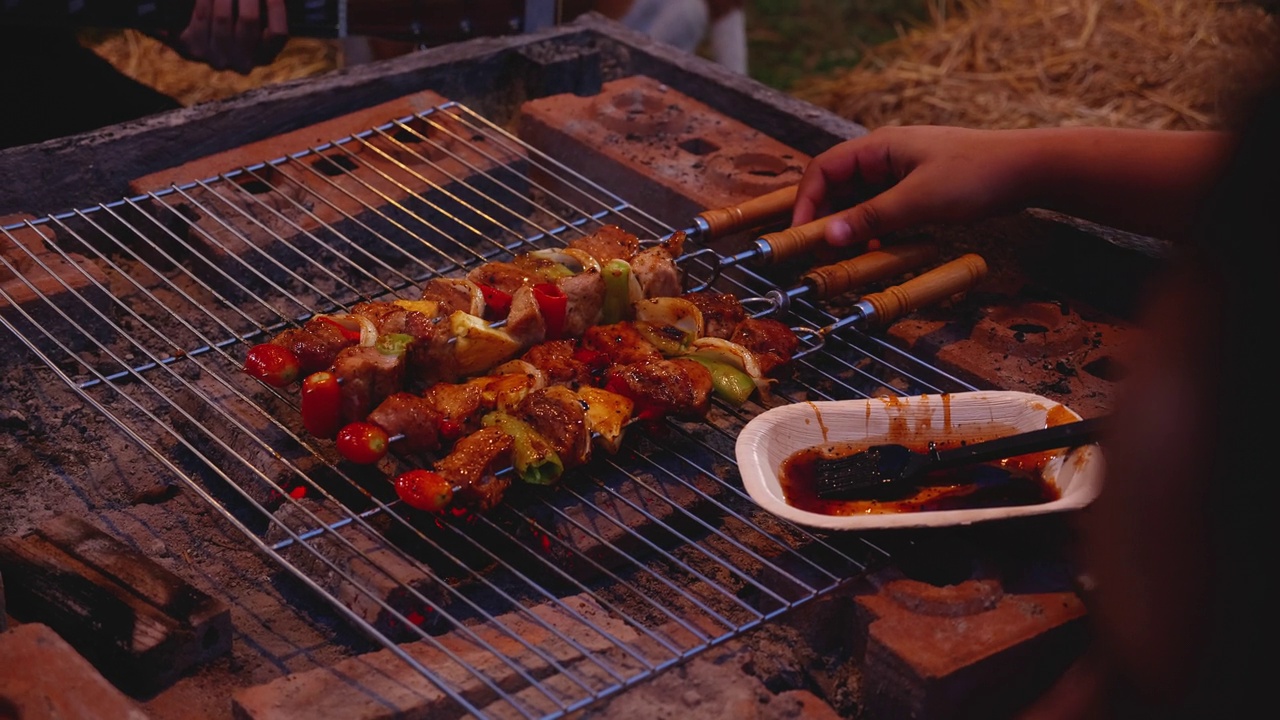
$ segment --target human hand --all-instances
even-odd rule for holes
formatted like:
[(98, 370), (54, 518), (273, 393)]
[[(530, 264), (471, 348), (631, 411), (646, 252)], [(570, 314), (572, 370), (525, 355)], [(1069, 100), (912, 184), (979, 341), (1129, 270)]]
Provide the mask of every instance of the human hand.
[[(270, 63), (280, 52), (289, 33), (284, 0), (211, 0), (196, 0), (190, 24), (170, 43), (184, 56), (204, 62), (218, 70), (231, 69), (246, 75), (256, 66)], [(265, 22), (262, 14), (265, 3)]]
[[(792, 221), (795, 226), (834, 213), (825, 230), (827, 242), (837, 246), (865, 243), (881, 235), (925, 224), (975, 221), (1001, 212), (1020, 209), (1033, 197), (1037, 136), (1017, 131), (994, 131), (935, 126), (885, 127), (837, 145), (811, 160), (799, 184)], [(863, 200), (847, 209), (837, 206), (835, 197), (854, 196)]]

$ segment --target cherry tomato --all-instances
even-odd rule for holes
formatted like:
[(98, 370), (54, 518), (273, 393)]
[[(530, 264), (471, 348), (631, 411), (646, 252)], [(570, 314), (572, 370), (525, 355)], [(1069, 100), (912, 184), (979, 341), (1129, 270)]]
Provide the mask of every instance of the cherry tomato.
[(453, 487), (451, 482), (438, 473), (423, 469), (412, 469), (396, 477), (393, 481), (397, 495), (407, 504), (416, 509), (434, 512), (446, 509), (453, 498)]
[(440, 436), (446, 440), (457, 440), (463, 435), (463, 425), (457, 421), (447, 418), (442, 418), (438, 424), (438, 432)]
[(337, 432), (336, 442), (337, 448), (344, 458), (356, 464), (374, 464), (386, 455), (389, 443), (389, 437), (386, 431), (378, 425), (367, 422), (355, 422), (345, 426)]
[(274, 387), (284, 387), (295, 381), (300, 373), (300, 364), (296, 356), (289, 349), (270, 343), (254, 345), (247, 353), (244, 368), (247, 373)]
[(300, 391), (301, 403), (300, 409), (304, 426), (315, 437), (329, 439), (335, 436), (340, 427), (341, 419), (341, 387), (334, 372), (320, 371), (307, 376), (302, 382)]

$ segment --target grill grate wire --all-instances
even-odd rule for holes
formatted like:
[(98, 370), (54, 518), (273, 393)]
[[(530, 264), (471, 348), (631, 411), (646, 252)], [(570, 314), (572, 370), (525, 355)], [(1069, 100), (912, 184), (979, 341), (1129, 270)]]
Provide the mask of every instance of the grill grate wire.
[[(733, 440), (762, 406), (715, 406), (706, 423), (668, 421), (661, 438), (630, 435), (616, 457), (602, 453), (548, 494), (517, 488), (490, 514), (428, 518), (402, 506), (379, 472), (345, 466), (330, 446), (302, 432), (295, 395), (260, 384), (240, 371), (246, 348), (317, 313), (341, 310), (368, 299), (413, 298), (422, 282), (531, 249), (556, 246), (609, 222), (655, 240), (673, 229), (467, 108), (448, 103), (358, 134), (223, 174), (135, 197), (2, 227), (6, 240), (26, 253), (0, 263), (21, 281), (33, 299), (19, 300), (0, 288), (0, 321), (59, 378), (243, 533), (248, 540), (467, 713), (557, 717), (581, 709), (838, 588), (888, 555), (870, 541), (807, 531), (761, 512), (742, 489), (733, 458)], [(974, 389), (869, 335), (847, 328), (796, 362), (795, 375), (780, 382), (775, 400), (789, 402)], [(739, 264), (715, 276), (714, 289), (759, 298), (775, 283)], [(801, 326), (824, 327), (838, 318), (800, 297), (787, 311)], [(689, 277), (712, 276), (716, 257), (703, 252), (685, 264)], [(609, 620), (583, 609), (584, 596)], [(398, 473), (414, 459), (393, 458)]]

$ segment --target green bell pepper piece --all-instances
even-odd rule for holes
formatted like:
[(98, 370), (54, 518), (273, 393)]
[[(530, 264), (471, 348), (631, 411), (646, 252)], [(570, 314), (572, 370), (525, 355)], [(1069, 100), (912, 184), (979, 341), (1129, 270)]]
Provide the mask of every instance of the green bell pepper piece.
[(631, 267), (627, 261), (620, 259), (611, 259), (602, 265), (601, 270), (605, 285), (605, 292), (603, 306), (603, 324), (612, 324), (626, 319), (630, 298), (630, 285)]
[(514, 442), (513, 457), (515, 468), (522, 481), (530, 484), (547, 485), (555, 483), (563, 473), (563, 463), (548, 441), (527, 423), (505, 412), (498, 411), (487, 414), (482, 420), (482, 425), (486, 427), (496, 426), (512, 437)]
[(415, 341), (415, 337), (411, 335), (403, 333), (391, 333), (379, 336), (375, 344), (376, 349), (382, 354), (390, 356), (396, 356), (403, 355), (411, 344)]
[(749, 374), (727, 363), (702, 357), (695, 353), (687, 356), (701, 364), (709, 370), (712, 376), (714, 393), (735, 407), (741, 406), (751, 395), (757, 387)]

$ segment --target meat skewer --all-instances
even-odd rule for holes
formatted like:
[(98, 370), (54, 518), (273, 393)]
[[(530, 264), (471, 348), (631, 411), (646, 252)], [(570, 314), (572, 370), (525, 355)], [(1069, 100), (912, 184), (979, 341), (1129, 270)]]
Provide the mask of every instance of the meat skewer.
[[(379, 327), (412, 333), (413, 338), (400, 337), (398, 342), (380, 340), (372, 347), (362, 346), (344, 350), (332, 369), (307, 376), (302, 387), (303, 414), (308, 430), (319, 437), (332, 437), (342, 424), (360, 420), (389, 395), (420, 382), (425, 377), (438, 377), (450, 382), (459, 375), (446, 340), (416, 312), (385, 303), (391, 310), (383, 318), (366, 309), (366, 314), (378, 318)], [(757, 320), (764, 314), (786, 308), (792, 299), (809, 292), (825, 299), (855, 287), (896, 275), (932, 260), (938, 251), (930, 244), (919, 243), (886, 248), (807, 272), (796, 289), (770, 292), (767, 297), (746, 299), (740, 303), (731, 296), (708, 292), (686, 293), (683, 297), (695, 303), (699, 317), (685, 320), (685, 332), (702, 338), (700, 351), (725, 355), (737, 366), (760, 366), (748, 373), (757, 378), (768, 375), (779, 362), (779, 351), (793, 335), (788, 329)], [(671, 312), (672, 303), (652, 297), (634, 306), (649, 314)], [(499, 339), (492, 366), (509, 359), (513, 346)], [(745, 303), (768, 302), (769, 309), (754, 314), (751, 322), (742, 323), (746, 318)], [(757, 357), (749, 358), (738, 346), (747, 346)], [(670, 344), (671, 339), (657, 337), (658, 344)], [(634, 309), (620, 315), (631, 317), (637, 313)], [(417, 369), (429, 366), (431, 375)], [(737, 337), (732, 331), (742, 325)]]
[[(590, 236), (576, 240), (567, 249), (531, 251), (507, 261), (487, 263), (470, 271), (466, 278), (434, 278), (424, 286), (420, 300), (358, 303), (349, 314), (313, 316), (300, 328), (290, 328), (248, 350), (245, 371), (274, 386), (283, 387), (316, 371), (331, 369), (341, 353), (371, 353), (352, 349), (373, 347), (381, 335), (392, 333), (408, 334), (418, 341), (409, 362), (443, 377), (480, 373), (521, 349), (547, 337), (576, 336), (598, 320), (615, 321), (638, 298), (680, 294), (682, 280), (675, 262), (682, 250), (683, 235), (640, 251), (637, 237), (611, 225)], [(498, 320), (499, 329), (482, 320)], [(465, 350), (447, 347), (460, 344)]]
[[(495, 373), (456, 383), (438, 383), (421, 394), (397, 392), (384, 399), (366, 417), (342, 427), (337, 436), (339, 450), (349, 461), (376, 462), (392, 442), (408, 453), (436, 449), (462, 435), (478, 430), (486, 414), (515, 408), (527, 398), (562, 387), (581, 395), (577, 400), (590, 413), (598, 404), (604, 412), (618, 394), (641, 406), (641, 416), (652, 419), (668, 413), (699, 417), (704, 413), (712, 390), (738, 405), (765, 380), (751, 350), (722, 339), (715, 348), (699, 346), (694, 327), (678, 328), (676, 322), (658, 323), (675, 315), (698, 316), (696, 305), (685, 299), (667, 299), (663, 308), (641, 310), (644, 319), (591, 327), (579, 341), (553, 340), (531, 347), (524, 355), (495, 369)], [(772, 337), (780, 339), (785, 353), (800, 345), (781, 322), (766, 320), (750, 320), (755, 325), (773, 324)], [(669, 384), (673, 371), (689, 380), (695, 391)]]
[[(700, 418), (707, 406), (688, 399), (685, 388), (664, 386), (662, 373), (671, 371), (670, 363), (692, 362), (704, 365), (716, 395), (736, 407), (758, 390), (767, 396), (770, 375), (793, 358), (801, 343), (794, 331), (777, 321), (748, 315), (741, 302), (726, 294), (704, 292), (647, 301), (637, 309), (637, 320), (589, 328), (578, 347), (567, 341), (550, 342), (530, 349), (520, 360), (505, 364), (496, 375), (472, 379), (463, 384), (437, 384), (421, 397), (400, 392), (381, 403), (368, 417), (344, 427), (338, 439), (343, 455), (354, 462), (377, 462), (392, 442), (400, 442), (406, 451), (438, 448), (442, 441), (477, 429), (477, 418), (549, 385), (588, 386), (607, 368), (606, 388), (635, 400), (640, 417), (658, 417), (671, 413)], [(844, 319), (823, 330), (810, 330), (819, 338), (855, 322), (867, 322), (874, 308), (874, 321), (887, 322), (918, 307), (971, 287), (985, 272), (985, 264), (979, 256), (966, 256), (881, 293), (868, 294), (856, 307), (855, 320)], [(884, 259), (875, 259), (868, 267), (886, 266)], [(369, 449), (369, 437), (377, 438), (375, 449)], [(422, 417), (435, 417), (433, 422), (423, 424)], [(666, 360), (667, 367), (652, 364)]]
[[(398, 496), (407, 504), (420, 510), (439, 511), (451, 506), (456, 499), (464, 505), (480, 511), (493, 507), (511, 482), (502, 468), (511, 460), (501, 452), (477, 453), (473, 447), (492, 448), (496, 440), (488, 437), (479, 439), (468, 436), (432, 470), (414, 469), (398, 476), (392, 480)], [(971, 287), (987, 273), (985, 259), (975, 254), (967, 254), (901, 284), (863, 297), (851, 315), (814, 332), (821, 338), (850, 325), (884, 325), (924, 305), (942, 300)], [(629, 388), (649, 387), (663, 373), (651, 371), (653, 367), (643, 361), (636, 364), (618, 366), (610, 370), (608, 390), (624, 389), (613, 380), (625, 378)], [(674, 402), (694, 416), (699, 412), (696, 391)]]
[(713, 388), (712, 371), (689, 358), (657, 358), (608, 368), (605, 389), (587, 386), (574, 391), (563, 385), (552, 385), (533, 391), (509, 408), (491, 412), (483, 417), (481, 428), (460, 438), (432, 470), (413, 469), (392, 479), (399, 497), (416, 509), (437, 511), (454, 505), (482, 512), (496, 505), (513, 482), (513, 475), (530, 484), (551, 485), (566, 471), (589, 461), (594, 444), (616, 453), (624, 429), (636, 419), (655, 419), (650, 410), (689, 418), (704, 417)]
[[(795, 200), (796, 186), (789, 186), (730, 207), (704, 211), (695, 217), (692, 227), (669, 234), (644, 250), (635, 236), (609, 225), (592, 235), (572, 241), (566, 251), (586, 256), (582, 267), (596, 265), (605, 280), (618, 276), (617, 261), (626, 262), (627, 284), (638, 285), (644, 296), (675, 295), (683, 291), (683, 281), (674, 265), (713, 252), (709, 247), (684, 256), (682, 251), (686, 236), (708, 241), (785, 218)], [(512, 307), (526, 311), (516, 315), (529, 321), (512, 327), (517, 338), (532, 343), (525, 333), (557, 335), (563, 322), (552, 323), (556, 328), (537, 322), (532, 287), (516, 298), (517, 291), (529, 284), (530, 274), (548, 281), (544, 271), (559, 264), (544, 258), (530, 263), (538, 253), (566, 252), (550, 250), (531, 253), (509, 262), (487, 263), (468, 274), (469, 288), (464, 280), (442, 280), (424, 289), (423, 300), (440, 302), (445, 315), (461, 311), (481, 318), (489, 307), (500, 322)], [(309, 319), (302, 327), (286, 330), (271, 341), (250, 348), (245, 370), (271, 385), (282, 387), (330, 366), (339, 351), (356, 343), (371, 344), (367, 325), (357, 311), (346, 316), (321, 316)], [(707, 289), (724, 270), (752, 258), (777, 262), (799, 255), (819, 245), (821, 234), (798, 241), (773, 241), (764, 235), (751, 249), (730, 257), (717, 257), (712, 276), (695, 289)], [(568, 318), (570, 335), (587, 310)], [(573, 285), (596, 285), (587, 273)], [(466, 323), (450, 323), (450, 332), (466, 331)], [(605, 299), (604, 315), (609, 316), (609, 301)], [(578, 291), (597, 289), (578, 287)]]

